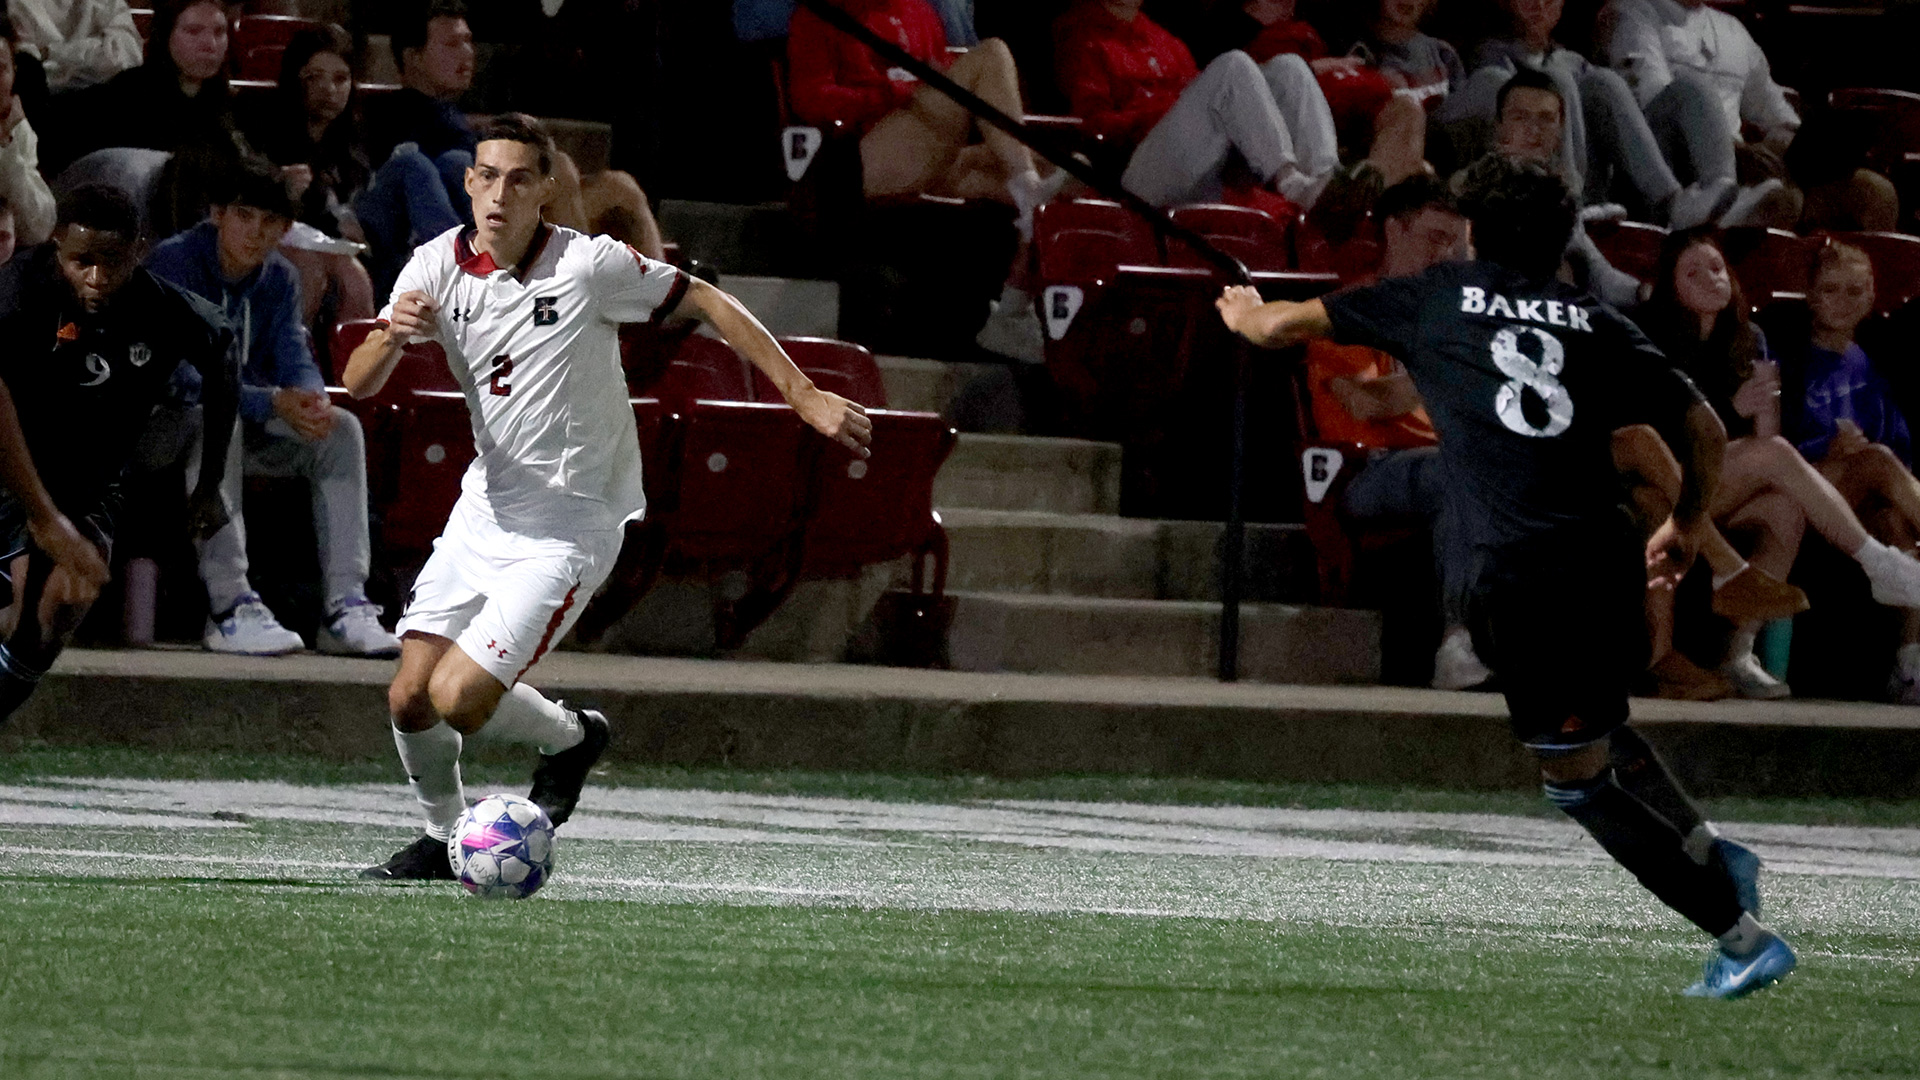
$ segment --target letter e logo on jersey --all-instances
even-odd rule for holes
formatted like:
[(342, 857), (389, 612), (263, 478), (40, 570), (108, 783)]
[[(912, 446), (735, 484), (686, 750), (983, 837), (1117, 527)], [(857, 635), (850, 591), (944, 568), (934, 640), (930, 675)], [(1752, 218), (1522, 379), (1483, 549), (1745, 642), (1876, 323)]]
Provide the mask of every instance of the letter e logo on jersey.
[(1306, 495), (1310, 503), (1317, 505), (1324, 501), (1344, 462), (1344, 455), (1336, 449), (1324, 447), (1307, 449), (1302, 456), (1303, 477)]
[[(1565, 366), (1565, 349), (1559, 339), (1543, 330), (1533, 327), (1511, 325), (1496, 332), (1491, 342), (1492, 359), (1501, 372), (1509, 376), (1496, 395), (1495, 409), (1502, 423), (1517, 434), (1533, 437), (1555, 437), (1566, 431), (1572, 422), (1573, 404), (1565, 386), (1555, 378)], [(1532, 335), (1539, 343), (1540, 358), (1537, 362), (1527, 356), (1520, 346), (1524, 335)], [(1533, 407), (1529, 409), (1528, 390), (1533, 394)]]
[(1056, 341), (1063, 339), (1084, 304), (1084, 293), (1080, 287), (1069, 285), (1055, 285), (1045, 289), (1042, 296), (1044, 320), (1050, 339)]
[(559, 314), (557, 308), (557, 297), (540, 297), (535, 300), (534, 306), (533, 325), (542, 327), (556, 325), (559, 320)]

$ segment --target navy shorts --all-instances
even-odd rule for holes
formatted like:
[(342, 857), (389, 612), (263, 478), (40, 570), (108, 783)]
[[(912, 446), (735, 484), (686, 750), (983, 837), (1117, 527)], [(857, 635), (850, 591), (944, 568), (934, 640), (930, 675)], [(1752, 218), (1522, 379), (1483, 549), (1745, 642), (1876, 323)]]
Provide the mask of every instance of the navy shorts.
[(1625, 526), (1599, 528), (1593, 537), (1559, 536), (1523, 550), (1489, 553), (1469, 597), (1469, 626), (1477, 654), (1495, 673), (1504, 692), (1515, 737), (1541, 756), (1564, 756), (1605, 738), (1628, 720), (1631, 689), (1647, 667), (1650, 651), (1645, 614), (1646, 576), (1643, 545)]
[[(11, 605), (13, 598), (12, 563), (21, 553), (46, 557), (31, 540), (25, 508), (12, 498), (0, 494), (0, 553), (0, 607)], [(101, 499), (80, 513), (62, 508), (77, 530), (100, 547), (103, 558), (111, 560), (116, 521), (121, 499), (117, 485)]]

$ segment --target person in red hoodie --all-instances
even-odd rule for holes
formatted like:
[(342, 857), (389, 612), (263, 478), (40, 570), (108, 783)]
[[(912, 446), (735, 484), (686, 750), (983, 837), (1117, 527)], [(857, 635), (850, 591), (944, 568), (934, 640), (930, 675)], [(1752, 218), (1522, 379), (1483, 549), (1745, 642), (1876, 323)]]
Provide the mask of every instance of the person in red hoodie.
[[(971, 114), (950, 98), (927, 87), (904, 68), (891, 67), (872, 50), (800, 7), (791, 20), (788, 41), (790, 93), (794, 112), (807, 123), (826, 127), (838, 122), (859, 132), (865, 192), (869, 197), (926, 193), (953, 197), (991, 199), (1013, 204), (1029, 227), (1032, 210), (1051, 193), (1027, 147), (995, 127), (976, 124)], [(1024, 113), (1017, 70), (1011, 53), (1000, 39), (987, 39), (963, 54), (949, 59), (943, 21), (927, 0), (838, 0), (867, 27), (948, 75), (957, 83), (1010, 116)], [(983, 143), (968, 145), (977, 127)]]
[(1133, 149), (1122, 180), (1127, 189), (1158, 206), (1219, 200), (1226, 171), (1236, 152), (1258, 181), (1301, 208), (1311, 207), (1339, 165), (1333, 116), (1309, 64), (1297, 54), (1278, 54), (1262, 66), (1238, 49), (1221, 54), (1202, 72), (1184, 44), (1141, 12), (1142, 0), (1080, 0), (1054, 24), (1057, 76), (1075, 114), (1083, 118), (1086, 130)]

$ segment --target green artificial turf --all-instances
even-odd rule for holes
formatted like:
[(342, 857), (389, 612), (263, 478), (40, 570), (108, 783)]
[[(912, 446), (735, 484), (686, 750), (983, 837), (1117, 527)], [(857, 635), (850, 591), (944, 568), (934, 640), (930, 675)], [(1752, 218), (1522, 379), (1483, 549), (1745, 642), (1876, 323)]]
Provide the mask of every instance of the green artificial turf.
[[(474, 903), (435, 888), (339, 890), (262, 885), (70, 880), (0, 885), (7, 954), (0, 972), (0, 1074), (11, 1078), (170, 1077), (979, 1077), (1699, 1077), (1920, 1075), (1920, 989), (1912, 972), (1866, 959), (1824, 959), (1770, 993), (1736, 1004), (1677, 998), (1680, 932), (1581, 941), (1465, 924), (1354, 928), (1179, 918), (581, 902)], [(1866, 952), (1886, 942), (1809, 936), (1801, 944)]]

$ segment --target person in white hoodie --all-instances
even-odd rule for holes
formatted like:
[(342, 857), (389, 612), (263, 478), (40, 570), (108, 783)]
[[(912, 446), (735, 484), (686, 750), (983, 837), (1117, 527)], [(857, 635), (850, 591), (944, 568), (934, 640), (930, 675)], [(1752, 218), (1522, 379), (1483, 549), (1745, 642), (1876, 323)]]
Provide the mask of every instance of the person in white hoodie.
[[(1721, 219), (1722, 224), (1768, 224), (1791, 228), (1799, 222), (1803, 200), (1800, 191), (1788, 186), (1784, 158), (1801, 125), (1801, 118), (1771, 75), (1769, 60), (1739, 19), (1700, 0), (1613, 0), (1614, 29), (1608, 49), (1609, 63), (1625, 77), (1664, 146), (1699, 147), (1705, 126), (1720, 123), (1730, 135), (1745, 183), (1733, 210)], [(1862, 188), (1867, 202), (1897, 198), (1884, 178), (1857, 174), (1841, 182)], [(1690, 85), (1704, 91), (1716, 111), (1710, 115), (1688, 105), (1690, 99), (1673, 93)]]
[(55, 217), (55, 200), (38, 167), (38, 136), (28, 121), (19, 95), (15, 93), (14, 52), (20, 43), (14, 23), (4, 14), (0, 14), (0, 197), (11, 209), (16, 243), (22, 249), (44, 243), (52, 234)]
[(126, 0), (9, 0), (7, 10), (19, 30), (18, 48), (39, 60), (44, 66), (49, 89), (55, 92), (97, 84), (141, 64), (143, 45)]

